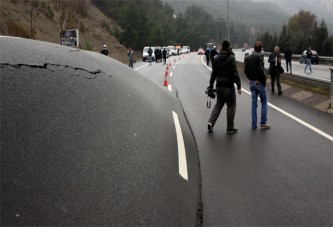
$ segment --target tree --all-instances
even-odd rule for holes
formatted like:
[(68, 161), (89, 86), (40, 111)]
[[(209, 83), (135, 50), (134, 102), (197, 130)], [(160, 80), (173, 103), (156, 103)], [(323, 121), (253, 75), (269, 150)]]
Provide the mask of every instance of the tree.
[(57, 12), (56, 21), (59, 27), (58, 28), (60, 32), (63, 32), (70, 28), (76, 28), (79, 26), (83, 16), (86, 16), (87, 12), (86, 2), (84, 1), (68, 0), (52, 0), (53, 3)]
[(318, 28), (317, 24), (318, 23), (316, 23), (313, 35), (313, 41), (312, 48), (318, 51), (321, 55), (324, 50), (324, 46), (323, 45), (328, 38), (328, 31), (327, 26), (324, 20), (322, 20)]
[(316, 17), (315, 15), (308, 11), (300, 10), (297, 14), (291, 17), (288, 22), (288, 31), (290, 35), (291, 33), (291, 38), (296, 46), (294, 47), (298, 52), (302, 52), (302, 50), (307, 49), (310, 45), (311, 47), (312, 40), (312, 36), (315, 29)]

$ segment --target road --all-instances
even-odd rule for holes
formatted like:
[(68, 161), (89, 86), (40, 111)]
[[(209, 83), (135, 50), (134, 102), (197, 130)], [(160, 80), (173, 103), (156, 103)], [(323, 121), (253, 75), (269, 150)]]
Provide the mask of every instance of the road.
[[(293, 74), (296, 75), (301, 76), (305, 78), (316, 79), (320, 81), (329, 82), (330, 84), (331, 80), (330, 69), (332, 66), (328, 65), (318, 64), (312, 64), (312, 68), (313, 72), (311, 74), (308, 69), (306, 73), (304, 72), (305, 64), (300, 64), (299, 61), (292, 61)], [(249, 49), (245, 51), (247, 52), (242, 52), (241, 49), (236, 49), (232, 51), (234, 51), (237, 61), (241, 62), (245, 61), (244, 60), (245, 53), (252, 53), (250, 52), (254, 49)], [(269, 65), (268, 61), (268, 57), (264, 57), (265, 68), (268, 69)], [(284, 69), (286, 74), (286, 65), (285, 60), (282, 60), (282, 66)]]
[(202, 182), (203, 226), (332, 226), (332, 204), (333, 198), (332, 175), (333, 171), (332, 154), (333, 143), (332, 130), (333, 126), (332, 115), (318, 111), (295, 101), (282, 96), (276, 96), (268, 94), (269, 105), (268, 116), (268, 122), (271, 126), (270, 130), (251, 129), (251, 102), (249, 90), (244, 74), (241, 73), (243, 91), (242, 95), (237, 97), (237, 109), (235, 119), (235, 127), (239, 129), (239, 133), (234, 135), (226, 135), (226, 111), (224, 107), (212, 134), (207, 133), (207, 121), (213, 108), (207, 110), (205, 90), (208, 85), (211, 71), (204, 65), (202, 57), (192, 53), (183, 57), (172, 57), (167, 60), (172, 64), (168, 72), (167, 79), (169, 86), (163, 86), (165, 76), (166, 66), (160, 63), (150, 65), (142, 62), (135, 65), (135, 69), (148, 79), (177, 96), (181, 103), (192, 130), (199, 152)]
[(1, 111), (1, 226), (187, 226), (194, 226), (197, 222), (198, 201), (200, 201), (200, 179), (198, 154), (193, 136), (178, 99), (120, 62), (98, 53), (84, 51), (44, 42), (8, 37), (0, 37)]

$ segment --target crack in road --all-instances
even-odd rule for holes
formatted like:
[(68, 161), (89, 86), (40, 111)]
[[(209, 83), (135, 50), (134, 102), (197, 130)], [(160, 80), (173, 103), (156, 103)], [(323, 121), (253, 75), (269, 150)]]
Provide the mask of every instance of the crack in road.
[[(104, 72), (100, 69), (94, 70), (96, 71), (92, 71), (82, 68), (78, 67), (74, 67), (67, 65), (56, 64), (48, 63), (44, 63), (43, 65), (29, 64), (22, 64), (24, 63), (16, 64), (4, 63), (0, 63), (0, 65), (3, 69), (6, 66), (10, 66), (12, 67), (21, 69), (22, 66), (33, 68), (47, 69), (48, 70), (52, 72), (56, 72), (49, 67), (47, 66), (54, 66), (59, 67), (70, 68), (76, 70), (80, 70), (86, 72), (90, 74), (96, 75), (102, 73), (103, 73), (111, 77), (111, 75), (109, 75)], [(90, 79), (95, 79), (96, 77), (97, 76), (91, 77), (83, 76), (83, 78)], [(78, 76), (81, 74), (77, 73), (73, 76)]]

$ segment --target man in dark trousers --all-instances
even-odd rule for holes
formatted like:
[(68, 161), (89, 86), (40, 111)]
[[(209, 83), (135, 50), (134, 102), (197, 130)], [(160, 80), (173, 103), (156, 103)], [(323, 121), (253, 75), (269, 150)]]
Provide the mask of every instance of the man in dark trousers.
[(230, 45), (229, 41), (223, 41), (222, 46), (222, 50), (218, 56), (214, 60), (214, 62), (208, 89), (211, 91), (216, 80), (216, 89), (217, 101), (214, 107), (210, 117), (208, 121), (208, 131), (213, 133), (213, 128), (216, 122), (225, 103), (227, 104), (227, 134), (233, 134), (239, 132), (234, 126), (234, 119), (236, 108), (236, 99), (234, 83), (236, 84), (239, 95), (241, 94), (241, 83), (238, 72), (235, 57), (229, 49)]
[[(152, 54), (153, 52), (151, 47), (150, 46), (148, 50), (149, 60), (150, 65), (152, 61)], [(156, 57), (156, 56), (155, 55), (155, 57)]]
[(275, 46), (274, 49), (274, 53), (270, 54), (268, 61), (270, 64), (269, 71), (271, 75), (271, 93), (273, 94), (275, 93), (274, 89), (275, 79), (277, 83), (278, 93), (279, 96), (283, 94), (280, 82), (280, 78), (281, 60), (281, 55), (279, 52), (279, 46)]
[(209, 60), (210, 52), (209, 48), (208, 47), (205, 51), (206, 60), (207, 64), (207, 66), (209, 66), (209, 62), (210, 58)]
[(264, 72), (264, 57), (261, 53), (262, 48), (262, 44), (260, 41), (256, 41), (254, 45), (254, 52), (250, 55), (246, 55), (244, 62), (244, 72), (249, 81), (251, 93), (252, 103), (251, 107), (252, 125), (252, 129), (257, 129), (257, 108), (258, 96), (260, 97), (261, 107), (261, 114), (260, 125), (261, 129), (268, 129), (271, 127), (267, 123), (267, 113), (268, 109), (267, 105), (266, 82), (267, 77)]
[(212, 68), (213, 66), (215, 56), (219, 55), (218, 54), (217, 49), (216, 51), (216, 46), (212, 46), (214, 47), (210, 50), (210, 57), (212, 64)]
[(286, 67), (287, 73), (289, 72), (288, 65), (290, 69), (290, 74), (292, 74), (292, 67), (291, 63), (292, 57), (292, 52), (289, 47), (289, 45), (286, 45), (286, 49), (284, 55), (286, 62)]
[(162, 55), (164, 64), (166, 64), (167, 52), (168, 51), (164, 48), (162, 52)]

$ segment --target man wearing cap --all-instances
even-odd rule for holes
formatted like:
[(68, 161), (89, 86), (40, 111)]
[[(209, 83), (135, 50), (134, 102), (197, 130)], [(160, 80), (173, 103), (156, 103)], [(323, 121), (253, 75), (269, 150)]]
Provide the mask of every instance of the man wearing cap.
[(106, 45), (104, 45), (102, 51), (101, 49), (101, 53), (107, 56), (109, 53), (109, 52)]
[(250, 55), (246, 56), (244, 62), (244, 72), (249, 80), (250, 87), (252, 100), (251, 114), (252, 116), (252, 128), (255, 129), (257, 128), (257, 106), (258, 96), (260, 97), (261, 105), (261, 116), (260, 125), (261, 129), (268, 129), (271, 127), (267, 123), (267, 112), (268, 110), (267, 105), (266, 82), (267, 77), (264, 72), (264, 57), (261, 53), (262, 45), (260, 41), (256, 41), (254, 47), (254, 52)]

